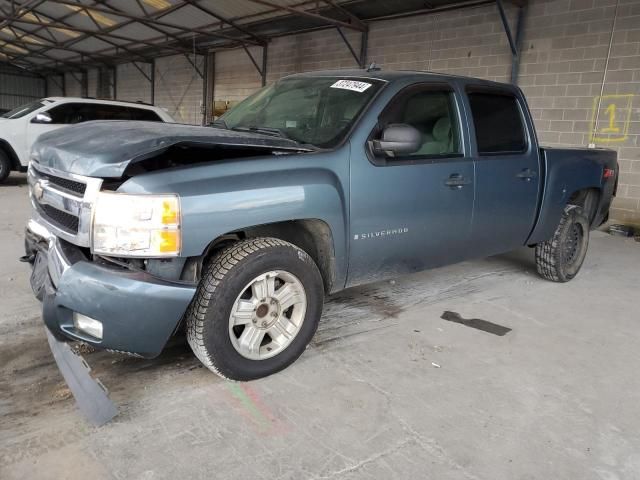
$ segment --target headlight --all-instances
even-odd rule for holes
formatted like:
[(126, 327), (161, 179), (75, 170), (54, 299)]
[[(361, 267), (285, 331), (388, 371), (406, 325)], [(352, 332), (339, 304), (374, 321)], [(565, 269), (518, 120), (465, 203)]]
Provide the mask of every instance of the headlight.
[(179, 255), (181, 246), (180, 216), (180, 205), (178, 195), (137, 195), (118, 193), (102, 192), (98, 194), (95, 206), (93, 223), (92, 248), (93, 253), (116, 256), (143, 257), (162, 257)]

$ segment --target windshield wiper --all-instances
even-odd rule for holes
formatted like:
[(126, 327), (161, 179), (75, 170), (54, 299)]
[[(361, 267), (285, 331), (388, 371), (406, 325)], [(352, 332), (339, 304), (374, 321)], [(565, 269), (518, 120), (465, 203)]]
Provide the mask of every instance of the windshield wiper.
[(270, 127), (245, 126), (238, 126), (230, 128), (230, 130), (244, 132), (254, 132), (290, 140), (296, 143), (305, 149), (310, 150), (318, 150), (318, 147), (312, 144), (306, 143), (301, 142), (291, 137), (285, 133), (282, 129)]
[(294, 140), (280, 129), (277, 128), (267, 127), (249, 126), (245, 127), (241, 126), (231, 127), (231, 130), (238, 131), (251, 132), (262, 133), (268, 135), (274, 136), (291, 140)]

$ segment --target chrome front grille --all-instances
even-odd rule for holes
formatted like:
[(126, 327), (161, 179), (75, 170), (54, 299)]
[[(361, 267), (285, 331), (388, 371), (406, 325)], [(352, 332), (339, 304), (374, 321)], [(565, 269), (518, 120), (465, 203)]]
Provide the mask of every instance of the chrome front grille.
[(83, 196), (86, 191), (86, 184), (82, 182), (73, 180), (50, 174), (41, 171), (37, 171), (37, 176), (42, 179), (46, 180), (58, 187), (68, 192)]
[(43, 224), (57, 236), (79, 246), (90, 246), (91, 220), (93, 203), (102, 183), (101, 179), (85, 177), (56, 170), (31, 162), (28, 174), (29, 192), (34, 220)]

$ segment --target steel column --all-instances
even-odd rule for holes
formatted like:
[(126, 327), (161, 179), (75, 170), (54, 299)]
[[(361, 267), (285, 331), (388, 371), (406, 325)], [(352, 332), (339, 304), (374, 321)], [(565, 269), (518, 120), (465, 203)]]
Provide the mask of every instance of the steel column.
[(213, 121), (214, 111), (213, 113), (214, 100), (215, 78), (215, 52), (209, 52), (206, 56), (206, 82), (204, 86), (205, 118), (205, 125), (210, 123)]
[(112, 96), (113, 100), (117, 100), (117, 68), (113, 66), (110, 70), (112, 78), (113, 84), (113, 92)]
[(524, 29), (524, 24), (527, 8), (527, 3), (525, 2), (518, 6), (518, 13), (517, 15), (515, 37), (513, 34), (507, 18), (502, 0), (496, 0), (496, 4), (510, 48), (512, 56), (511, 81), (512, 84), (516, 84), (519, 72), (520, 56), (520, 51), (522, 39), (522, 33)]
[(81, 73), (81, 96), (85, 98), (89, 96), (88, 91), (88, 72), (84, 69)]
[(521, 47), (525, 21), (527, 12), (527, 5), (519, 7), (516, 26), (516, 36), (515, 41), (516, 45), (517, 55), (513, 56), (512, 60), (511, 77), (511, 83), (515, 85), (518, 83), (519, 68), (520, 64), (521, 51)]
[(369, 29), (368, 31), (368, 27), (366, 30), (362, 32), (361, 41), (360, 58), (359, 62), (360, 68), (364, 69), (367, 67), (368, 45)]
[(269, 44), (264, 44), (263, 49), (262, 64), (262, 68), (261, 72), (262, 86), (266, 86), (267, 75), (268, 45)]
[(155, 59), (152, 59), (150, 63), (151, 65), (151, 73), (150, 77), (151, 93), (150, 92), (151, 98), (151, 104), (155, 106), (155, 80), (156, 70)]

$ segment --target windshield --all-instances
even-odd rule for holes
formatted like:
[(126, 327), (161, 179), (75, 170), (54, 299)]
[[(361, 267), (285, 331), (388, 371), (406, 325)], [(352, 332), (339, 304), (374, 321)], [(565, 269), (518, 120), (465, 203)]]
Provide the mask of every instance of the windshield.
[(2, 118), (17, 119), (37, 110), (46, 105), (46, 104), (43, 100), (39, 100), (19, 107), (12, 110), (2, 115)]
[(331, 77), (300, 77), (285, 79), (262, 89), (239, 104), (220, 118), (218, 122), (230, 129), (239, 130), (255, 130), (264, 133), (276, 133), (304, 144), (309, 144), (322, 148), (331, 148), (339, 144), (350, 129), (366, 106), (384, 83), (378, 80)]

